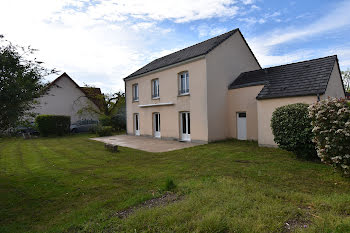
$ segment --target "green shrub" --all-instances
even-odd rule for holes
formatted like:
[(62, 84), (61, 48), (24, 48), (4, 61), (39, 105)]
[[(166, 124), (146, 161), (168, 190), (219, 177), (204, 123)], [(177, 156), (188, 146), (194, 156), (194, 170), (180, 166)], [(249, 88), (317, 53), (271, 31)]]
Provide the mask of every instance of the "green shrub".
[(342, 171), (344, 175), (350, 176), (350, 103), (343, 99), (330, 98), (317, 102), (309, 107), (310, 117), (311, 117), (314, 135), (314, 141), (316, 145), (318, 155), (323, 163), (329, 164)]
[(112, 127), (117, 131), (125, 130), (126, 128), (126, 120), (125, 115), (119, 114), (116, 115), (111, 118)]
[(169, 178), (167, 178), (165, 183), (164, 190), (166, 191), (170, 191), (175, 189), (176, 187), (175, 183), (174, 183), (173, 179)]
[(113, 130), (112, 126), (101, 126), (103, 127), (99, 127), (97, 130), (97, 135), (101, 137), (104, 136), (111, 136), (113, 131)]
[(35, 121), (41, 136), (56, 135), (61, 136), (65, 134), (69, 134), (70, 130), (70, 125), (71, 123), (70, 116), (56, 115), (41, 115), (37, 116)]
[(281, 148), (292, 152), (301, 158), (310, 159), (317, 159), (317, 153), (315, 147), (315, 145), (312, 141), (313, 135), (312, 130), (311, 119), (308, 114), (308, 104), (297, 103), (280, 107), (275, 110), (272, 115), (271, 124), (272, 131), (274, 136), (274, 140), (278, 145)]
[(99, 118), (99, 122), (100, 122), (102, 126), (112, 126), (112, 121), (110, 116), (103, 115)]

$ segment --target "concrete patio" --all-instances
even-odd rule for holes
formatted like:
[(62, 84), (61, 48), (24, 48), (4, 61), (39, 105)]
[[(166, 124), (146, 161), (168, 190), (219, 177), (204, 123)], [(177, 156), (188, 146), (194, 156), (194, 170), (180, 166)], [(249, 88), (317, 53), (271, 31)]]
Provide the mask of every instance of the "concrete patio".
[(90, 138), (93, 140), (111, 144), (120, 146), (125, 147), (151, 152), (166, 152), (196, 146), (201, 145), (201, 143), (186, 142), (182, 142), (170, 140), (155, 139), (155, 138), (141, 136), (121, 135), (117, 135), (113, 136), (93, 138)]

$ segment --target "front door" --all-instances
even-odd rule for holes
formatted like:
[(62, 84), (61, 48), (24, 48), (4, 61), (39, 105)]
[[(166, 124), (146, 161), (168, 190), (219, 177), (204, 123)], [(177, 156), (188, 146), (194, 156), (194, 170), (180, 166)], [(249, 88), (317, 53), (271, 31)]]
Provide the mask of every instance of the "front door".
[(241, 113), (237, 113), (237, 139), (242, 140), (246, 140), (247, 138), (247, 128), (246, 117), (246, 113), (244, 112), (239, 112)]
[(153, 123), (154, 137), (159, 138), (161, 137), (160, 128), (160, 114), (158, 113), (154, 113), (153, 116)]
[(180, 132), (181, 140), (184, 141), (189, 141), (191, 140), (190, 135), (190, 113), (188, 112), (181, 112), (180, 115)]
[(138, 136), (140, 135), (140, 131), (139, 118), (139, 114), (135, 113), (137, 114), (134, 114), (134, 133), (137, 137)]

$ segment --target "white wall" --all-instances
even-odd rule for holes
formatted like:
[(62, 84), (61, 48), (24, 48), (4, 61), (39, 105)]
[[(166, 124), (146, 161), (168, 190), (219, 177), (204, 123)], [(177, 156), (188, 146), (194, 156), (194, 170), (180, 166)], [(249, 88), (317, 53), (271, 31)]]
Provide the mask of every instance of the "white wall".
[(90, 112), (85, 112), (82, 114), (78, 114), (78, 111), (82, 109), (83, 107), (90, 106), (97, 110), (98, 110), (97, 106), (93, 104), (77, 86), (67, 77), (63, 76), (56, 83), (52, 85), (47, 93), (43, 96), (41, 98), (37, 99), (39, 103), (33, 111), (34, 113), (43, 114), (64, 115), (71, 116), (71, 123), (84, 119), (98, 120), (98, 115)]
[(330, 78), (328, 84), (325, 94), (320, 97), (323, 99), (325, 99), (329, 97), (344, 98), (345, 98), (345, 95), (344, 90), (342, 84), (342, 80), (340, 72), (338, 67), (338, 63), (336, 62), (335, 62)]
[(217, 47), (206, 56), (207, 66), (207, 86), (208, 92), (207, 96), (208, 110), (208, 121), (209, 141), (221, 140), (230, 136), (229, 128), (228, 107), (228, 87), (240, 73), (253, 70), (259, 69), (260, 67), (240, 33), (237, 32)]

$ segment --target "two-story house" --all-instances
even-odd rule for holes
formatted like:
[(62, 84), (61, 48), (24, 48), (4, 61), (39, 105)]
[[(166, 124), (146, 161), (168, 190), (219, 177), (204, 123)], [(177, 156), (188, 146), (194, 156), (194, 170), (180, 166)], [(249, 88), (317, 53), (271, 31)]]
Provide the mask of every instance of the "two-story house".
[(298, 63), (282, 66), (262, 69), (238, 28), (226, 33), (186, 48), (153, 61), (141, 68), (124, 79), (126, 96), (127, 128), (127, 134), (150, 136), (157, 138), (207, 142), (231, 138), (258, 140), (261, 145), (274, 145), (272, 133), (269, 127), (272, 111), (282, 103), (305, 102), (310, 103), (325, 95), (327, 87), (331, 86), (330, 96), (344, 97), (344, 90), (341, 81), (338, 63), (336, 56), (315, 60), (307, 61), (305, 65)]

